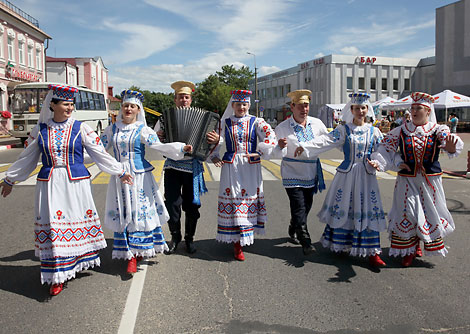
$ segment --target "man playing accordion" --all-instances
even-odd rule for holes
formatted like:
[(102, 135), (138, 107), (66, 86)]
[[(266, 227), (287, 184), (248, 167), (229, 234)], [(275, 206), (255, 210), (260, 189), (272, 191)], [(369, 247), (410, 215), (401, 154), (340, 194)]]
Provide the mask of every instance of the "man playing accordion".
[[(172, 238), (168, 245), (169, 249), (165, 254), (172, 254), (176, 251), (178, 244), (182, 241), (181, 224), (181, 208), (185, 213), (185, 241), (187, 253), (191, 254), (196, 252), (193, 242), (196, 229), (197, 221), (200, 216), (199, 209), (201, 206), (199, 196), (207, 191), (204, 183), (202, 162), (189, 156), (177, 161), (167, 158), (164, 165), (164, 188), (165, 204), (170, 217), (168, 224)], [(192, 93), (195, 89), (195, 85), (191, 82), (185, 81), (176, 81), (171, 86), (175, 92), (175, 107), (190, 107), (192, 102)], [(207, 135), (207, 140), (209, 144), (217, 144), (219, 139), (218, 135), (215, 132)], [(155, 125), (155, 130), (162, 141), (165, 139), (165, 133), (161, 128), (160, 121)]]

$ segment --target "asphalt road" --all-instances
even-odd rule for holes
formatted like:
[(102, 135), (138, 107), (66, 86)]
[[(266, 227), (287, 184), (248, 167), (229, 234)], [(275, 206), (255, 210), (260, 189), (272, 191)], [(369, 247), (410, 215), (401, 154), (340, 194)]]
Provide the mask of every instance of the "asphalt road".
[[(17, 186), (9, 197), (0, 199), (1, 226), (0, 249), (0, 333), (116, 333), (120, 332), (151, 333), (333, 333), (337, 334), (356, 333), (470, 333), (470, 265), (468, 240), (470, 235), (470, 204), (469, 180), (462, 178), (444, 178), (444, 184), (448, 205), (456, 223), (456, 232), (445, 239), (449, 252), (447, 257), (424, 257), (415, 261), (411, 268), (402, 268), (398, 259), (388, 257), (389, 242), (385, 233), (381, 237), (387, 267), (379, 270), (370, 267), (365, 259), (333, 254), (315, 242), (316, 252), (308, 257), (303, 255), (300, 247), (287, 242), (287, 227), (289, 219), (289, 203), (281, 183), (277, 180), (265, 181), (264, 186), (268, 212), (266, 235), (257, 238), (254, 245), (245, 248), (246, 262), (233, 260), (232, 246), (215, 242), (218, 181), (207, 182), (209, 193), (201, 198), (203, 205), (196, 235), (197, 253), (188, 257), (182, 244), (177, 253), (169, 256), (161, 255), (140, 265), (138, 274), (131, 279), (125, 274), (125, 262), (111, 260), (112, 232), (105, 230), (109, 247), (101, 253), (101, 267), (79, 273), (57, 297), (49, 298), (48, 287), (40, 285), (38, 260), (33, 255), (33, 207), (34, 186)], [(316, 195), (309, 221), (309, 230), (314, 241), (319, 240), (324, 227), (315, 217), (327, 192)], [(378, 179), (385, 211), (390, 210), (394, 179)], [(103, 213), (107, 185), (93, 184), (94, 196), (98, 210)], [(466, 169), (466, 152), (458, 159), (448, 163), (443, 156), (444, 167), (456, 171)], [(0, 151), (0, 163), (12, 163), (21, 149)], [(341, 159), (340, 152), (330, 152), (321, 157)], [(149, 154), (148, 159), (161, 159), (158, 155)], [(164, 226), (165, 235), (169, 238), (168, 228)]]

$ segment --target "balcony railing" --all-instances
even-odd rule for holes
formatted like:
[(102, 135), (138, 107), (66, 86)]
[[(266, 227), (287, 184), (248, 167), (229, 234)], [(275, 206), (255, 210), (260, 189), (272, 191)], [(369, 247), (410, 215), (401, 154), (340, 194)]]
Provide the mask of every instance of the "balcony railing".
[(31, 23), (35, 26), (39, 28), (39, 24), (38, 20), (33, 17), (22, 10), (8, 1), (6, 0), (0, 0), (0, 3), (7, 7), (14, 12)]

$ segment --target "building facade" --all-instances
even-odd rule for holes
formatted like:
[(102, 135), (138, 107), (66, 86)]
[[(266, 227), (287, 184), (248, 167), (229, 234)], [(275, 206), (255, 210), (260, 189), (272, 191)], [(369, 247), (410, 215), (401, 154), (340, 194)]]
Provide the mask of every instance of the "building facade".
[(455, 3), (442, 7), (436, 9), (436, 58), (435, 89), (432, 93), (439, 93), (445, 89), (449, 89), (463, 95), (470, 96), (470, 0), (462, 0)]
[(62, 58), (46, 57), (47, 81), (73, 85), (77, 85), (84, 86), (90, 89), (104, 93), (106, 97), (108, 93), (108, 71), (103, 62), (101, 57), (87, 58), (89, 57)]
[(39, 28), (39, 22), (35, 19), (8, 1), (0, 0), (0, 111), (9, 110), (9, 98), (17, 84), (25, 82), (45, 81), (45, 51), (46, 53), (45, 41), (52, 38)]
[[(317, 116), (317, 112), (324, 104), (339, 104), (347, 102), (349, 93), (356, 92), (365, 92), (371, 94), (371, 101), (375, 101), (387, 96), (394, 98), (399, 98), (410, 93), (411, 89), (411, 79), (420, 60), (416, 59), (396, 58), (373, 56), (328, 55), (301, 63), (294, 67), (258, 78), (258, 86), (259, 108), (264, 111), (264, 117), (268, 119), (277, 118), (279, 122), (280, 112), (286, 109), (286, 103), (290, 102), (286, 96), (289, 91), (300, 89), (308, 89), (312, 91), (312, 99), (310, 108), (312, 116)], [(254, 81), (250, 87), (254, 88)]]

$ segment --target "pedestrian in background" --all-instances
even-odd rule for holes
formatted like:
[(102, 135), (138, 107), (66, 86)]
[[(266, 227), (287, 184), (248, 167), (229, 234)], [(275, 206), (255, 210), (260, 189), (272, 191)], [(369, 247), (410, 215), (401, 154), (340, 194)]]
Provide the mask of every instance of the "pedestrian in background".
[(318, 216), (321, 223), (327, 224), (320, 240), (323, 246), (335, 252), (347, 252), (353, 256), (368, 257), (370, 264), (375, 267), (385, 266), (385, 262), (379, 257), (382, 252), (380, 245), (380, 232), (386, 230), (386, 221), (381, 201), (379, 188), (375, 173), (375, 168), (369, 165), (368, 161), (372, 152), (376, 151), (383, 137), (381, 131), (369, 123), (364, 122), (366, 117), (374, 118), (372, 106), (369, 101), (370, 96), (365, 93), (351, 93), (349, 101), (342, 111), (342, 119), (345, 124), (337, 127), (327, 135), (322, 135), (306, 143), (300, 143), (295, 155), (304, 154), (307, 158), (335, 148), (342, 150), (344, 154), (344, 160), (338, 167)]
[(434, 99), (430, 94), (415, 92), (410, 95), (413, 100), (411, 108), (411, 122), (407, 122), (391, 131), (385, 136), (377, 153), (372, 154), (372, 158), (377, 160), (380, 170), (393, 169), (398, 171), (393, 198), (392, 207), (388, 215), (389, 221), (388, 229), (391, 241), (390, 256), (403, 256), (402, 265), (406, 267), (410, 266), (414, 258), (423, 254), (419, 245), (420, 241), (424, 242), (424, 255), (440, 255), (445, 256), (448, 252), (445, 247), (443, 238), (454, 231), (455, 225), (452, 217), (447, 207), (442, 181), (442, 170), (439, 163), (440, 149), (445, 150), (450, 158), (458, 156), (463, 148), (463, 142), (457, 135), (451, 135), (448, 126), (437, 124), (433, 105)]
[(450, 132), (453, 133), (457, 133), (457, 129), (458, 121), (457, 115), (455, 113), (451, 113), (448, 122), (449, 120), (450, 126)]
[(216, 146), (209, 158), (218, 167), (222, 167), (219, 190), (218, 203), (218, 223), (216, 241), (234, 244), (234, 258), (242, 262), (245, 258), (241, 247), (254, 244), (254, 234), (264, 234), (267, 217), (260, 161), (260, 157), (269, 157), (276, 144), (275, 135), (271, 127), (264, 119), (249, 115), (251, 90), (234, 90), (222, 118), (220, 135), (226, 144), (226, 150), (221, 161), (219, 157), (220, 144)]
[(36, 167), (39, 157), (42, 156), (42, 166), (38, 174), (35, 195), (35, 253), (41, 260), (41, 283), (50, 284), (50, 295), (57, 295), (62, 291), (64, 282), (75, 277), (76, 273), (91, 267), (100, 266), (99, 250), (107, 246), (96, 208), (92, 196), (90, 180), (90, 174), (83, 163), (84, 149), (102, 171), (119, 177), (121, 182), (132, 185), (132, 176), (124, 171), (121, 165), (106, 152), (97, 135), (88, 125), (72, 118), (76, 88), (60, 85), (49, 85), (49, 91), (42, 105), (38, 124), (32, 131), (30, 137), (32, 141), (6, 173), (6, 177), (0, 185), (2, 196), (6, 196), (11, 192), (14, 183), (25, 180)]
[(115, 158), (122, 163), (124, 170), (133, 176), (133, 185), (122, 184), (116, 176), (112, 176), (108, 186), (106, 204), (105, 225), (114, 232), (112, 259), (127, 259), (127, 273), (132, 274), (137, 271), (137, 260), (152, 257), (159, 253), (169, 249), (165, 241), (161, 226), (168, 221), (169, 217), (157, 184), (151, 171), (155, 168), (145, 159), (145, 147), (152, 148), (169, 157), (176, 160), (183, 158), (185, 152), (190, 152), (192, 146), (177, 142), (162, 144), (157, 135), (146, 123), (145, 114), (142, 103), (144, 99), (142, 93), (131, 90), (125, 90), (121, 93), (122, 105), (115, 123), (106, 128), (101, 138), (104, 145), (107, 149), (112, 148)]

